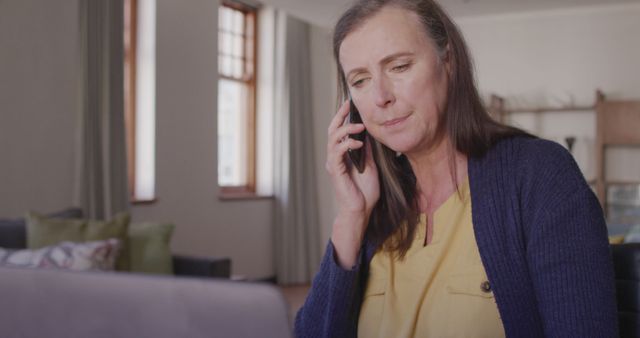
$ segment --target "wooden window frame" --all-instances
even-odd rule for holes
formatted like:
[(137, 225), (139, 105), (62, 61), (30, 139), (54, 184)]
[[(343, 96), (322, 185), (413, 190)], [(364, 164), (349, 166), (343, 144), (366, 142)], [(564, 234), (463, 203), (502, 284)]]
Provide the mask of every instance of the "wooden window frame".
[[(257, 48), (257, 28), (258, 24), (257, 19), (257, 8), (246, 5), (238, 2), (226, 1), (222, 1), (220, 7), (227, 7), (236, 10), (241, 11), (245, 16), (250, 17), (253, 22), (253, 30), (250, 32), (253, 46), (252, 61), (252, 72), (248, 77), (246, 73), (246, 53), (247, 41), (243, 39), (242, 52), (243, 76), (241, 79), (235, 77), (224, 75), (218, 70), (218, 78), (241, 83), (247, 86), (248, 92), (247, 113), (245, 126), (247, 131), (245, 140), (247, 149), (246, 154), (246, 184), (241, 186), (220, 186), (220, 199), (230, 200), (237, 199), (253, 199), (262, 197), (256, 195), (256, 135), (257, 131), (256, 120)], [(248, 30), (247, 25), (249, 20), (245, 20), (245, 39), (249, 39), (247, 36)], [(217, 35), (221, 31), (218, 24), (218, 28)], [(221, 54), (218, 47), (218, 58)]]

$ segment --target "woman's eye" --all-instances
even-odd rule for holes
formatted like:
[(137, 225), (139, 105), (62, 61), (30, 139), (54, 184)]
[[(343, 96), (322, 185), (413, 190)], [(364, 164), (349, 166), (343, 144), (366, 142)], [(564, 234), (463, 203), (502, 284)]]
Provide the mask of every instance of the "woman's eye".
[(405, 70), (409, 68), (410, 64), (408, 63), (404, 64), (403, 64), (396, 66), (395, 65), (392, 69), (393, 71), (400, 72)]
[(357, 87), (361, 86), (364, 81), (364, 79), (360, 79), (356, 81), (355, 81), (350, 85), (353, 87)]

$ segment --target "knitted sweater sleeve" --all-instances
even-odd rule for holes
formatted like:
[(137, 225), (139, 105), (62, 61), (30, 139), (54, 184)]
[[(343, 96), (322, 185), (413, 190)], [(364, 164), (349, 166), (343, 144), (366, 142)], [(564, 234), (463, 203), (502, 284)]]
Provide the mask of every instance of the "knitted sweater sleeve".
[(571, 155), (556, 144), (550, 151), (546, 147), (545, 155), (538, 157), (531, 169), (538, 173), (528, 175), (536, 178), (528, 188), (528, 198), (524, 199), (531, 212), (526, 244), (527, 260), (546, 337), (617, 337), (617, 317), (614, 274), (607, 237), (606, 224), (598, 201), (584, 179)]
[[(362, 259), (352, 270), (345, 270), (338, 265), (335, 257), (333, 244), (329, 241), (319, 271), (313, 281), (311, 289), (303, 306), (298, 312), (295, 319), (294, 329), (295, 337), (299, 338), (308, 337), (355, 337), (357, 333), (357, 315), (360, 304), (359, 300), (360, 288), (360, 268)], [(362, 258), (362, 251), (360, 257)]]

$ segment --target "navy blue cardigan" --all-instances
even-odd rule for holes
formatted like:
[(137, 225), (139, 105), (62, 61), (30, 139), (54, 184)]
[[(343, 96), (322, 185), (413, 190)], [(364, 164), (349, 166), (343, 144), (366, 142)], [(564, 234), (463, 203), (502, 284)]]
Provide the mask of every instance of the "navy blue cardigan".
[[(481, 258), (494, 294), (507, 337), (618, 337), (614, 274), (608, 243), (606, 226), (600, 205), (572, 157), (564, 148), (556, 143), (540, 139), (518, 137), (500, 141), (481, 158), (469, 158), (468, 171), (471, 193), (473, 227)], [(328, 244), (326, 252), (309, 294), (295, 321), (295, 333), (297, 337), (355, 337), (362, 295), (368, 273), (368, 265), (376, 249), (364, 240), (358, 265), (351, 270), (344, 270), (336, 263), (332, 243)]]

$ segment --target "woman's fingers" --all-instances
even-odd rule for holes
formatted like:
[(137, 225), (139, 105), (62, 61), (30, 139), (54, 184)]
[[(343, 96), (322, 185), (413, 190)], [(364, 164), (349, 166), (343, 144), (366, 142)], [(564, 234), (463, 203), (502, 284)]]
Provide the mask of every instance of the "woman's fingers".
[(355, 134), (363, 131), (365, 128), (363, 124), (350, 124), (350, 123), (339, 127), (332, 132), (329, 136), (328, 143), (330, 147), (334, 145), (342, 142), (346, 139), (349, 134)]
[(335, 130), (343, 124), (345, 119), (349, 112), (349, 101), (347, 100), (342, 104), (332, 120), (329, 126), (328, 130), (328, 134), (331, 135), (334, 130)]
[[(362, 132), (365, 128), (363, 124), (345, 124), (334, 128), (333, 125), (330, 129), (329, 138), (327, 144), (327, 159), (326, 168), (329, 173), (346, 172), (346, 169), (344, 161), (344, 155), (348, 149), (357, 149), (362, 147), (363, 143), (359, 141), (349, 138), (347, 135)], [(340, 115), (340, 111), (337, 115)]]
[(344, 162), (345, 154), (349, 149), (358, 149), (364, 146), (364, 142), (349, 138), (344, 140), (344, 141), (334, 145), (329, 151), (327, 155), (327, 159), (326, 168), (329, 173), (335, 173), (343, 170), (346, 174), (346, 166)]
[(349, 149), (357, 149), (361, 148), (364, 144), (364, 142), (357, 140), (349, 138), (343, 142), (339, 144), (337, 149), (338, 153), (342, 153), (342, 154), (346, 153)]

